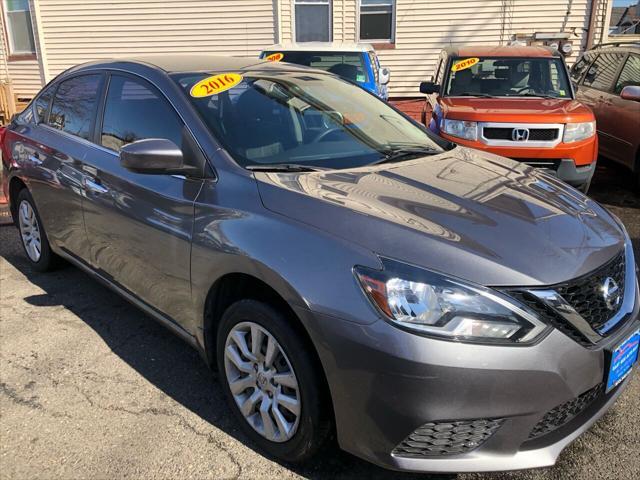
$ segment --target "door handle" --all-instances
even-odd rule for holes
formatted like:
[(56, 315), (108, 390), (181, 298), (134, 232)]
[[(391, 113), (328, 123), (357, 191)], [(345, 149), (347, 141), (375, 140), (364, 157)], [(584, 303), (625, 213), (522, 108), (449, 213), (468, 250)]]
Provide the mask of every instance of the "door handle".
[(95, 193), (102, 194), (106, 193), (110, 190), (96, 181), (92, 179), (88, 178), (85, 177), (83, 180), (83, 184), (86, 189)]

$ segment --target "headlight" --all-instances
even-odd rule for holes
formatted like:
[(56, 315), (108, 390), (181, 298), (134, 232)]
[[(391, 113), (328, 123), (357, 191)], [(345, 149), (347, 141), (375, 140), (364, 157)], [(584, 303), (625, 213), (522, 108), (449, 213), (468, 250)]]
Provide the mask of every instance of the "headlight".
[(477, 140), (477, 124), (476, 122), (460, 120), (452, 120), (444, 119), (442, 127), (443, 132), (453, 136), (470, 140)]
[(516, 344), (531, 343), (550, 328), (538, 319), (533, 312), (509, 297), (495, 290), (469, 283), (388, 259), (382, 259), (384, 266), (383, 271), (360, 267), (355, 268), (356, 276), (369, 299), (393, 324), (415, 332), (451, 340), (471, 342)]
[(594, 120), (593, 122), (575, 123), (569, 123), (565, 125), (563, 140), (564, 143), (576, 142), (590, 137), (595, 134), (595, 127), (596, 123)]

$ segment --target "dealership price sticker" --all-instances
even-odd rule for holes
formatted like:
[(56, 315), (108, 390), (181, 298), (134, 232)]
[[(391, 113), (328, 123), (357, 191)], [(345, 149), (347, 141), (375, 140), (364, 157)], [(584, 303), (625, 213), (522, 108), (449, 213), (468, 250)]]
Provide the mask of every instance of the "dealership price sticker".
[(191, 88), (190, 93), (191, 97), (200, 98), (215, 95), (230, 89), (239, 84), (243, 79), (242, 75), (234, 73), (223, 73), (208, 77), (198, 82)]
[(268, 61), (274, 62), (278, 62), (280, 61), (284, 58), (284, 54), (282, 53), (273, 53), (269, 55), (264, 58)]
[(455, 72), (469, 68), (478, 63), (481, 60), (477, 57), (472, 57), (474, 58), (468, 58), (454, 63), (451, 69), (454, 73)]

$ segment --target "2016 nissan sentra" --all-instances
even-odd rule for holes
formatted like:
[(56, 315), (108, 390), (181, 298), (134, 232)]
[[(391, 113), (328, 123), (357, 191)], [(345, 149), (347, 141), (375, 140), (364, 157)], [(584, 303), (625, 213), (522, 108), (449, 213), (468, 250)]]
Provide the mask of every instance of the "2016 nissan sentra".
[(604, 414), (627, 385), (637, 359), (640, 322), (636, 266), (629, 238), (620, 222), (594, 201), (549, 175), (501, 157), (448, 143), (362, 89), (327, 73), (293, 65), (204, 55), (94, 62), (73, 68), (56, 77), (9, 126), (2, 146), (11, 208), (29, 261), (35, 270), (49, 270), (61, 257), (87, 271), (195, 346), (217, 371), (230, 407), (249, 437), (266, 452), (286, 461), (302, 461), (315, 453), (334, 431), (341, 448), (388, 468), (418, 471), (479, 471), (527, 468), (553, 464), (561, 450)]

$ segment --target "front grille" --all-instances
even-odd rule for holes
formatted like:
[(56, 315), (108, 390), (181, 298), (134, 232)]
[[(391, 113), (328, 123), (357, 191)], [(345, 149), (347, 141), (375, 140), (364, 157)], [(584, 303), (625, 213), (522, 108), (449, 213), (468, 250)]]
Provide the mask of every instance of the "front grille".
[[(553, 141), (559, 138), (559, 128), (530, 128), (528, 141)], [(483, 130), (483, 134), (486, 139), (495, 140), (501, 140), (512, 141), (512, 135), (514, 128), (512, 127), (485, 127)]]
[(448, 422), (435, 422), (427, 423), (417, 429), (411, 434), (393, 450), (392, 454), (405, 457), (428, 457), (463, 454), (479, 447), (495, 433), (503, 423), (503, 419), (479, 419), (475, 420)]
[(536, 425), (530, 434), (529, 439), (537, 438), (547, 434), (563, 426), (581, 413), (599, 397), (604, 391), (604, 384), (601, 383), (577, 397), (565, 403), (554, 408), (545, 414), (545, 415)]
[(589, 323), (594, 330), (598, 331), (620, 310), (622, 300), (614, 310), (609, 309), (605, 301), (602, 290), (605, 279), (611, 278), (617, 283), (622, 299), (624, 295), (625, 269), (625, 255), (623, 251), (611, 261), (591, 274), (581, 278), (556, 287), (555, 290)]
[(509, 291), (508, 294), (530, 308), (535, 311), (542, 321), (552, 326), (566, 335), (584, 347), (594, 347), (593, 343), (578, 331), (578, 329), (558, 315), (552, 308), (547, 306), (535, 296), (527, 292), (521, 291)]
[[(555, 290), (599, 335), (604, 336), (613, 332), (625, 322), (622, 321), (604, 333), (599, 332), (607, 322), (618, 313), (622, 305), (624, 296), (625, 270), (625, 254), (624, 250), (609, 262), (593, 272), (580, 278), (554, 286), (544, 288), (544, 290)], [(581, 333), (577, 327), (568, 321), (557, 311), (535, 296), (535, 288), (531, 288), (532, 293), (522, 290), (506, 290), (508, 294), (534, 311), (543, 321), (559, 330), (577, 342), (586, 347), (593, 347), (594, 343)], [(605, 301), (602, 289), (605, 281), (608, 277), (612, 278), (618, 285), (621, 300), (616, 308), (610, 310)]]

